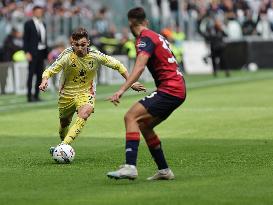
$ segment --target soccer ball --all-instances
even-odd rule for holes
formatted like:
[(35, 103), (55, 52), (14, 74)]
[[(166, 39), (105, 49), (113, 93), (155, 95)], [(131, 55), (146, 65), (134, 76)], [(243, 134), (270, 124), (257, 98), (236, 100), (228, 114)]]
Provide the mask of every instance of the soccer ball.
[(255, 63), (249, 63), (248, 66), (248, 70), (252, 72), (254, 72), (258, 70), (258, 65)]
[(74, 159), (75, 155), (75, 151), (74, 150), (70, 145), (64, 144), (60, 144), (54, 149), (52, 157), (57, 163), (61, 163), (62, 164), (67, 163), (71, 163)]

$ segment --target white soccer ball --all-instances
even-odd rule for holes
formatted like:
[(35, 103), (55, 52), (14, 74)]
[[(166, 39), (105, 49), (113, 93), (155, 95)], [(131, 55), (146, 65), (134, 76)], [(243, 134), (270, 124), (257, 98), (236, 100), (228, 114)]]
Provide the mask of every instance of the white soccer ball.
[(248, 65), (248, 69), (249, 71), (254, 72), (258, 70), (258, 65), (257, 64), (252, 62), (253, 63), (249, 63)]
[(62, 145), (59, 145), (54, 149), (52, 157), (57, 163), (63, 163), (61, 164), (67, 163), (71, 163), (74, 159), (75, 156), (75, 152), (73, 148), (69, 145), (65, 144), (60, 144)]

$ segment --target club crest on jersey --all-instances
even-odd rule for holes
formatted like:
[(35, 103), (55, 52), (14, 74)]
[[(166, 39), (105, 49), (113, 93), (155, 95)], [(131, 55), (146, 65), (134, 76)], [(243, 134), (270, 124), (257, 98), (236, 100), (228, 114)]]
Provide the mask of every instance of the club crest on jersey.
[(146, 43), (142, 41), (140, 41), (137, 45), (138, 48), (141, 48), (146, 47)]
[(89, 61), (88, 63), (90, 71), (91, 69), (92, 71), (93, 67), (94, 62), (93, 61)]

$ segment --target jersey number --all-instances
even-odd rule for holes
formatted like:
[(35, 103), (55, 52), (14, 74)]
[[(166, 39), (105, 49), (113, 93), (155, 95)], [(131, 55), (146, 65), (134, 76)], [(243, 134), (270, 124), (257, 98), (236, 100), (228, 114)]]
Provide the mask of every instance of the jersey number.
[(171, 63), (177, 63), (177, 62), (169, 46), (171, 44), (161, 35), (159, 35), (159, 39), (162, 43), (162, 47), (170, 52), (173, 56), (170, 58), (168, 58), (168, 62)]
[(158, 93), (156, 91), (154, 92), (142, 99), (144, 102), (146, 98), (152, 98)]

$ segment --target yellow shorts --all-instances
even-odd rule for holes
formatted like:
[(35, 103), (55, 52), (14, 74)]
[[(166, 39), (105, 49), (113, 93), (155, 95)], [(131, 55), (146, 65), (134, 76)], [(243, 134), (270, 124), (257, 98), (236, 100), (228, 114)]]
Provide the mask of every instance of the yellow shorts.
[(95, 97), (89, 93), (81, 93), (79, 94), (74, 96), (66, 95), (60, 95), (58, 104), (59, 108), (59, 118), (65, 118), (69, 116), (74, 114), (78, 109), (84, 105), (89, 104), (94, 108), (95, 106)]

